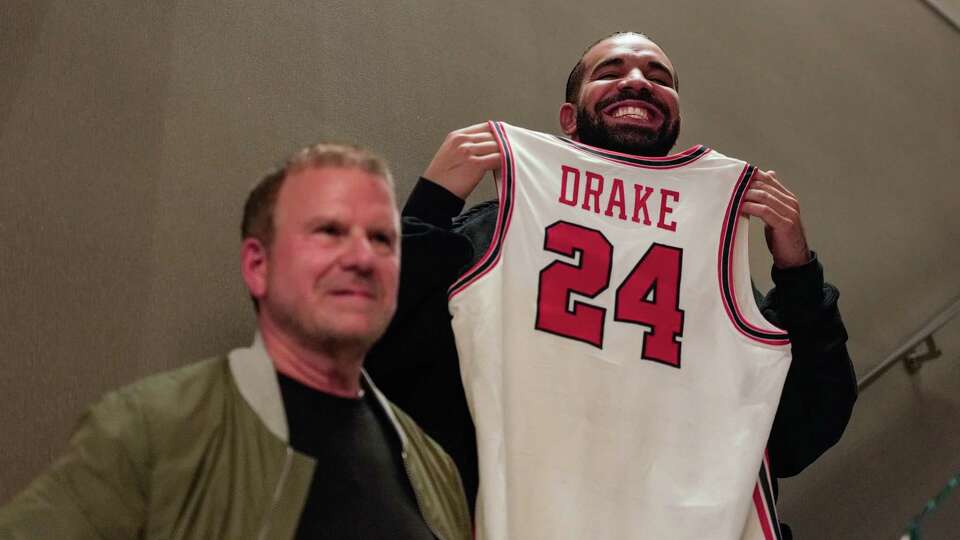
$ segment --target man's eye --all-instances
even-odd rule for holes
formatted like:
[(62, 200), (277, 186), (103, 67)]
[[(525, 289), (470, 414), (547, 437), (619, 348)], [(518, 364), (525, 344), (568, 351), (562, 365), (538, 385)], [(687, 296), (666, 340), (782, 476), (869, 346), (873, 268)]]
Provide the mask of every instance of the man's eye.
[(337, 226), (333, 224), (324, 224), (316, 227), (314, 231), (315, 233), (333, 236), (338, 236), (344, 233), (342, 228)]
[(394, 239), (391, 235), (378, 233), (371, 235), (371, 241), (376, 244), (384, 246), (391, 247), (394, 245)]
[(665, 86), (672, 87), (673, 85), (673, 81), (671, 77), (665, 74), (652, 74), (647, 78), (651, 81), (657, 84)]

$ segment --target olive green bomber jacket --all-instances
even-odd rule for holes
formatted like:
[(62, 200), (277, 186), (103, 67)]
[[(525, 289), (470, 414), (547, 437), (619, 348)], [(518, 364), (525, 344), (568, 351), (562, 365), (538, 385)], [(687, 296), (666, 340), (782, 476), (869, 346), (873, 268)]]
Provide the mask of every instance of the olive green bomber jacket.
[[(286, 419), (274, 368), (258, 336), (252, 347), (147, 378), (109, 394), (87, 411), (70, 440), (67, 451), (45, 472), (0, 510), (0, 540), (48, 538), (54, 539), (293, 539), (314, 472), (321, 464), (289, 447)], [(403, 461), (421, 511), (430, 529), (442, 540), (470, 539), (470, 520), (461, 483), (452, 460), (401, 411), (388, 402), (364, 374), (366, 388), (373, 392), (395, 427), (402, 444)]]

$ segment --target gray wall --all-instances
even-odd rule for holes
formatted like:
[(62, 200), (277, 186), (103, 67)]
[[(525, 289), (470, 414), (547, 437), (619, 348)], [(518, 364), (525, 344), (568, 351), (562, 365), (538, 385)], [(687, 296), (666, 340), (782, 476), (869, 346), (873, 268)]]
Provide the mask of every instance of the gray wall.
[[(403, 199), (448, 130), (491, 118), (552, 132), (566, 74), (586, 44), (616, 29), (641, 29), (662, 44), (680, 71), (684, 125), (680, 146), (701, 142), (776, 171), (800, 197), (809, 238), (839, 288), (857, 370), (864, 373), (960, 291), (960, 177), (960, 38), (919, 2), (901, 0), (778, 2), (626, 2), (556, 5), (550, 2), (289, 2), (265, 8), (262, 2), (1, 0), (0, 5), (0, 391), (0, 501), (21, 488), (59, 452), (83, 406), (119, 384), (245, 343), (253, 327), (238, 269), (238, 212), (247, 188), (283, 154), (322, 137), (361, 142), (382, 152), (395, 166)], [(819, 462), (782, 486), (781, 513), (804, 538), (891, 538), (960, 465), (958, 331), (956, 323), (940, 332), (947, 356), (911, 379), (897, 369), (863, 395), (844, 441)], [(759, 234), (753, 234), (753, 263), (758, 282), (767, 285), (768, 260)], [(960, 504), (955, 504), (937, 519), (960, 522)]]

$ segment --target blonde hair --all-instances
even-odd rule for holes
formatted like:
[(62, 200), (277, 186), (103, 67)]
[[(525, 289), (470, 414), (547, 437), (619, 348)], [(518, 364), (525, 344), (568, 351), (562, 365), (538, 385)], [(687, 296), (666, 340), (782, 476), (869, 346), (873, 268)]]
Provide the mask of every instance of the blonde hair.
[(322, 142), (302, 149), (291, 155), (278, 167), (263, 177), (253, 188), (246, 199), (241, 226), (242, 239), (252, 237), (257, 239), (268, 248), (272, 243), (274, 231), (274, 213), (277, 197), (287, 175), (310, 168), (355, 168), (383, 178), (392, 192), (394, 184), (392, 175), (385, 160), (366, 149), (354, 145)]

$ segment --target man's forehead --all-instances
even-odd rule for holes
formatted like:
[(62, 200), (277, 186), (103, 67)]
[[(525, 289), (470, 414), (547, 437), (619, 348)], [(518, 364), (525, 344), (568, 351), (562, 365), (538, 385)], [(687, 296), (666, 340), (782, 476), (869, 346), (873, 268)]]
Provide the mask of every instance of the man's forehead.
[(611, 58), (637, 53), (648, 56), (673, 70), (672, 64), (664, 52), (656, 43), (645, 37), (637, 34), (628, 33), (612, 36), (594, 45), (584, 56), (584, 65), (588, 71), (600, 63)]
[(291, 172), (287, 177), (281, 188), (276, 201), (274, 212), (279, 215), (292, 208), (307, 210), (315, 214), (332, 214), (340, 210), (337, 204), (356, 204), (358, 199), (363, 199), (363, 204), (359, 208), (368, 210), (381, 208), (377, 204), (386, 203), (392, 213), (398, 214), (391, 180), (385, 176), (356, 167), (324, 166), (307, 166)]

